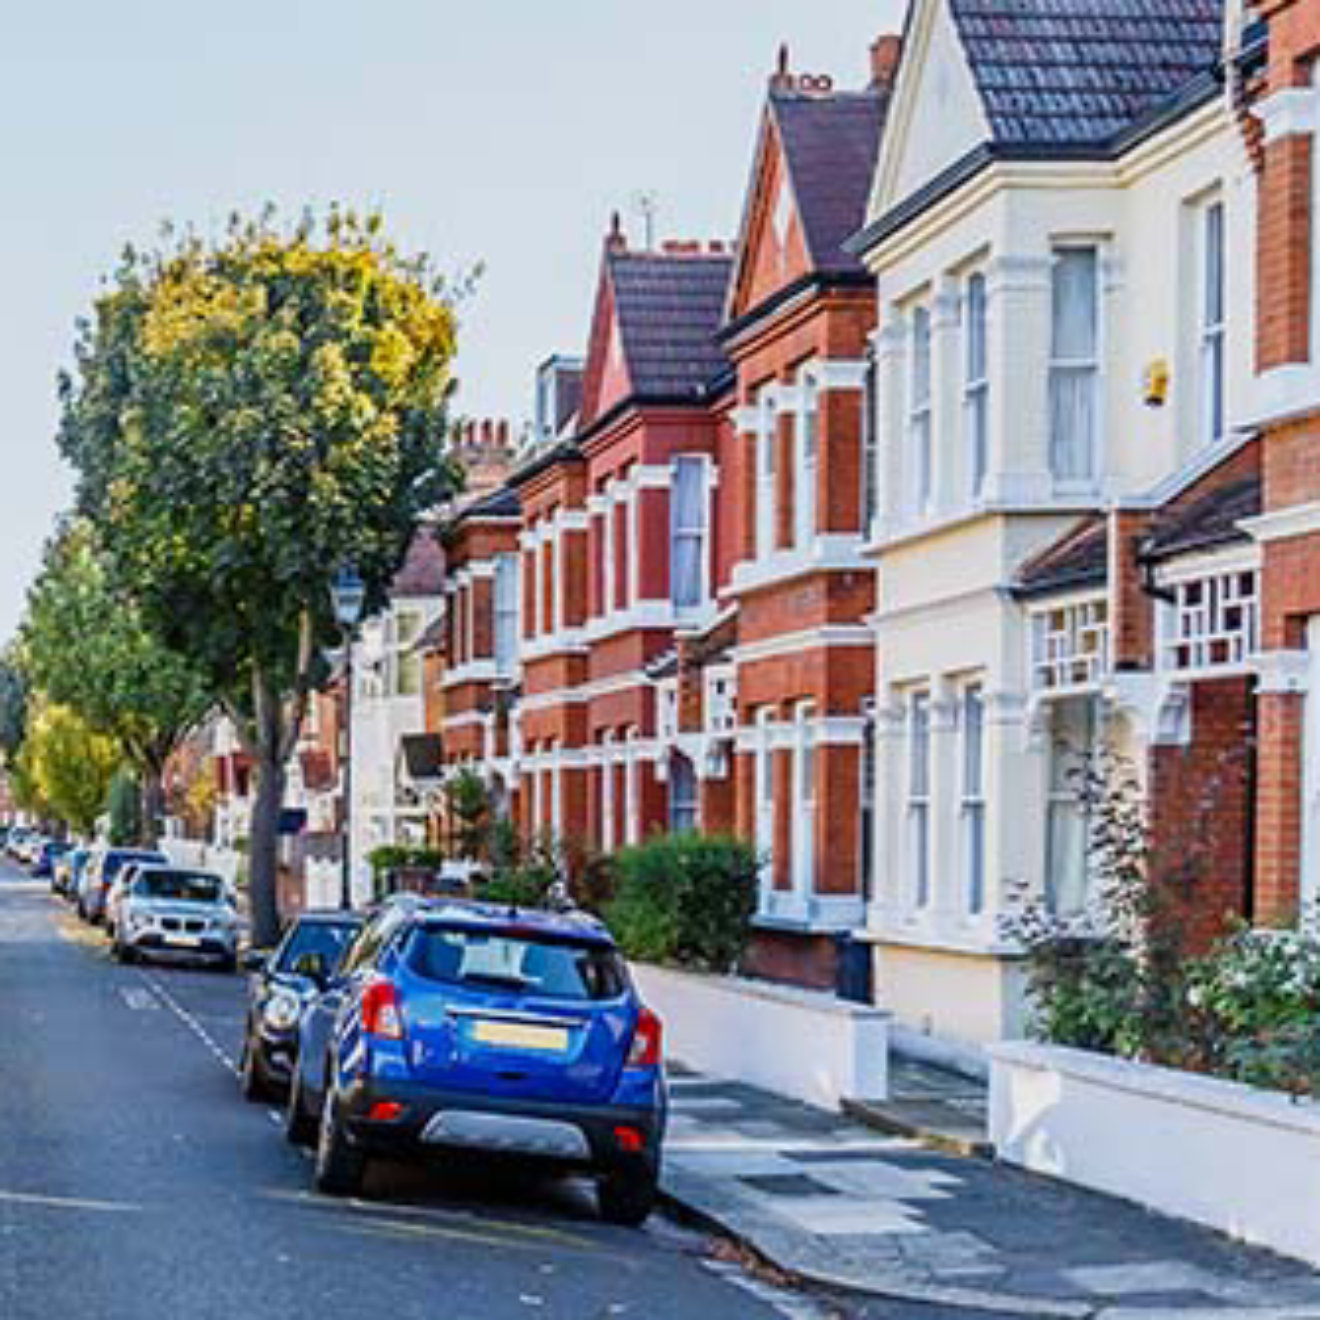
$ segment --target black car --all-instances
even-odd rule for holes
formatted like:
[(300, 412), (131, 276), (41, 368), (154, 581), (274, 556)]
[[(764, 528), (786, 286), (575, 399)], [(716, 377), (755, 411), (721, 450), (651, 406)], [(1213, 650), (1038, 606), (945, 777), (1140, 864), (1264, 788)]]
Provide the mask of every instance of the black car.
[(314, 977), (302, 969), (314, 968), (316, 977), (334, 971), (365, 920), (357, 913), (335, 910), (303, 913), (293, 923), (270, 955), (250, 954), (246, 964), (249, 971), (248, 1005), (240, 1078), (243, 1095), (252, 1102), (278, 1098), (287, 1087), (297, 1052), (300, 1020), (307, 998), (316, 988)]

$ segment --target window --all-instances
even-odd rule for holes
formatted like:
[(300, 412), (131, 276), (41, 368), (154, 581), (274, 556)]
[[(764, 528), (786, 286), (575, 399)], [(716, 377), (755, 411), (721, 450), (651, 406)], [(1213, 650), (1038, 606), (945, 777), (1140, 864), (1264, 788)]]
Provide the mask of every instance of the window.
[(813, 702), (803, 702), (796, 709), (796, 744), (794, 762), (794, 798), (795, 808), (792, 819), (794, 850), (793, 887), (801, 894), (811, 893), (814, 882), (814, 868), (816, 793), (815, 719)]
[(1203, 278), (1200, 345), (1202, 397), (1202, 434), (1207, 443), (1218, 442), (1224, 435), (1225, 339), (1224, 225), (1224, 210), (1222, 202), (1214, 202), (1205, 208), (1203, 215)]
[(621, 610), (626, 610), (630, 604), (628, 570), (630, 551), (630, 502), (621, 499), (614, 502), (613, 511), (616, 570), (613, 574), (614, 606)]
[(1095, 247), (1075, 247), (1056, 250), (1052, 271), (1051, 356), (1049, 370), (1050, 462), (1053, 477), (1060, 482), (1091, 482), (1095, 477), (1098, 419), (1098, 255)]
[(634, 726), (628, 729), (626, 737), (626, 756), (624, 774), (624, 830), (626, 843), (630, 845), (637, 843), (640, 837), (639, 794), (638, 778), (640, 769), (637, 752), (637, 744), (640, 737), (638, 727)]
[(862, 534), (870, 536), (879, 511), (879, 483), (878, 410), (879, 406), (878, 387), (878, 367), (874, 346), (870, 345), (867, 350), (864, 380), (862, 428), (863, 446)]
[(867, 699), (863, 708), (865, 718), (860, 766), (859, 853), (859, 873), (863, 900), (869, 902), (874, 895), (875, 869), (875, 814), (878, 760), (877, 731), (873, 699)]
[(1163, 626), (1162, 665), (1170, 670), (1195, 670), (1242, 665), (1257, 648), (1258, 612), (1257, 574), (1251, 569), (1213, 575), (1178, 583), (1173, 588), (1174, 602), (1162, 612)]
[(974, 499), (981, 494), (988, 466), (988, 390), (986, 281), (983, 274), (975, 273), (967, 281), (965, 297), (965, 358), (964, 401), (969, 489), (970, 496)]
[(817, 494), (819, 438), (819, 388), (815, 380), (809, 376), (803, 376), (800, 392), (800, 411), (797, 430), (798, 470), (796, 474), (794, 502), (795, 506), (795, 546), (800, 549), (809, 545), (816, 532)]
[(758, 732), (754, 761), (754, 786), (756, 806), (756, 845), (760, 871), (762, 893), (767, 893), (773, 888), (774, 872), (774, 791), (773, 754), (771, 737), (773, 708), (763, 707), (755, 713)]
[(550, 749), (552, 760), (550, 772), (550, 825), (555, 839), (563, 836), (563, 770), (558, 742), (552, 742)]
[(1051, 739), (1047, 815), (1046, 864), (1046, 902), (1051, 911), (1060, 915), (1074, 915), (1084, 910), (1088, 900), (1088, 855), (1089, 833), (1087, 779), (1095, 751), (1098, 702), (1092, 697), (1073, 697), (1054, 702), (1051, 712)]
[(929, 307), (919, 306), (912, 311), (908, 425), (911, 512), (920, 515), (929, 508), (932, 489), (931, 351), (931, 328)]
[(706, 594), (706, 521), (707, 515), (706, 460), (699, 456), (682, 456), (674, 459), (670, 509), (671, 553), (671, 603), (676, 612), (698, 610), (704, 602)]
[(1036, 690), (1052, 690), (1097, 684), (1108, 671), (1109, 629), (1107, 602), (1104, 597), (1051, 607), (1034, 613), (1031, 618), (1032, 648), (1031, 683)]
[(615, 585), (614, 580), (615, 546), (614, 514), (615, 506), (613, 498), (608, 496), (601, 524), (599, 545), (600, 555), (600, 569), (602, 588), (603, 616), (607, 618), (612, 615), (615, 609)]
[(518, 557), (514, 554), (503, 554), (496, 557), (494, 591), (494, 625), (495, 659), (498, 672), (505, 675), (514, 669), (517, 658), (517, 633), (519, 612), (518, 591)]
[(775, 546), (776, 494), (776, 458), (777, 436), (776, 409), (773, 401), (766, 399), (761, 405), (757, 442), (757, 481), (756, 540), (758, 557), (765, 558), (772, 554)]
[(601, 848), (607, 852), (614, 850), (616, 840), (614, 788), (615, 767), (613, 747), (614, 736), (612, 731), (606, 731), (602, 736), (601, 783)]
[[(422, 629), (422, 615), (410, 611), (397, 613), (394, 618), (394, 694), (398, 696), (416, 696), (422, 692), (422, 658), (415, 648)], [(470, 627), (468, 652), (470, 656)]]
[(917, 907), (926, 907), (930, 899), (930, 700), (928, 692), (919, 692), (911, 695), (908, 702), (908, 782), (907, 786), (908, 864), (912, 898)]
[(680, 753), (674, 752), (671, 757), (669, 772), (669, 829), (671, 833), (695, 831), (698, 822), (697, 780), (694, 767), (690, 759)]
[(984, 789), (984, 697), (980, 685), (970, 685), (964, 689), (961, 702), (962, 762), (962, 785), (961, 818), (967, 911), (976, 916), (983, 911), (985, 899), (985, 812)]

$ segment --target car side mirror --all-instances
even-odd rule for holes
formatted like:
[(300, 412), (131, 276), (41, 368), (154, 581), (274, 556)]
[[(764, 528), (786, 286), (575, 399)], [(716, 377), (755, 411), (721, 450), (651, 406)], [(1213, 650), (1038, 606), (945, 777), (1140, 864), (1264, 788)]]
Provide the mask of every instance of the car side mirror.
[(324, 987), (329, 979), (329, 967), (323, 954), (315, 951), (304, 953), (297, 958), (291, 968), (292, 972), (311, 981), (319, 987)]
[(252, 950), (245, 955), (243, 961), (243, 969), (249, 973), (258, 974), (265, 970), (268, 962), (268, 956), (265, 952)]

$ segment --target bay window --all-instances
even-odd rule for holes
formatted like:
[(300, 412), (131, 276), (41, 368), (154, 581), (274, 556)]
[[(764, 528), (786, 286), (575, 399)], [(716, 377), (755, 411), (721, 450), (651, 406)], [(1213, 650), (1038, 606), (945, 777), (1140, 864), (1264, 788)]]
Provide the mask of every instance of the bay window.
[(801, 894), (810, 893), (813, 887), (816, 804), (816, 770), (814, 702), (801, 702), (796, 709), (796, 743), (794, 759), (793, 863), (793, 888)]
[(514, 669), (517, 659), (517, 635), (519, 611), (518, 592), (519, 563), (517, 554), (503, 554), (496, 557), (493, 600), (495, 657), (497, 672), (505, 676)]
[(804, 375), (801, 380), (796, 452), (798, 457), (794, 496), (795, 528), (794, 544), (799, 550), (808, 546), (816, 531), (818, 457), (819, 439), (819, 387), (812, 377)]
[(698, 826), (698, 806), (697, 779), (692, 761), (685, 755), (676, 752), (672, 754), (669, 770), (669, 829), (671, 833), (693, 832)]
[(776, 459), (777, 437), (776, 409), (772, 400), (766, 399), (761, 404), (757, 437), (756, 545), (758, 557), (763, 559), (772, 555), (775, 546), (776, 496)]
[(1051, 741), (1048, 779), (1045, 895), (1048, 908), (1058, 915), (1076, 915), (1085, 909), (1089, 896), (1089, 839), (1088, 780), (1096, 750), (1098, 709), (1096, 697), (1081, 696), (1054, 701), (1051, 710)]
[(985, 810), (984, 787), (984, 695), (980, 685), (970, 685), (963, 689), (961, 705), (962, 780), (961, 819), (966, 904), (969, 914), (978, 915), (983, 911), (985, 898)]
[(879, 435), (878, 412), (879, 403), (878, 366), (874, 345), (868, 345), (864, 379), (862, 431), (863, 442), (862, 499), (862, 524), (860, 529), (864, 536), (871, 536), (879, 511)]

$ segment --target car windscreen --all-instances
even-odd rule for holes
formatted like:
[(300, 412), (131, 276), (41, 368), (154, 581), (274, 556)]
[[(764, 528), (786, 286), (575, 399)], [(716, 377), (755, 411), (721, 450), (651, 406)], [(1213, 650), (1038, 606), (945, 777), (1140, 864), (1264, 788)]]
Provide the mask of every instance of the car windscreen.
[(547, 940), (521, 933), (484, 931), (458, 927), (422, 926), (413, 931), (404, 955), (408, 965), (418, 976), (440, 983), (581, 1001), (614, 999), (624, 993), (628, 983), (623, 961), (616, 951), (603, 945)]
[(134, 896), (145, 898), (210, 903), (219, 902), (223, 896), (223, 882), (219, 877), (202, 873), (165, 870), (142, 871), (132, 885)]
[(320, 955), (329, 971), (336, 969), (345, 950), (361, 927), (356, 923), (340, 923), (320, 921), (303, 921), (296, 926), (285, 941), (274, 969), (278, 972), (289, 972), (300, 958), (309, 953)]

